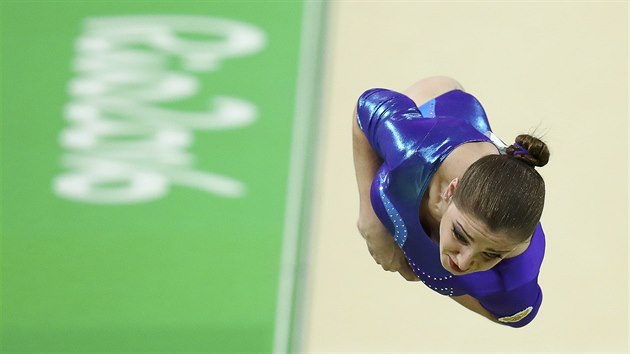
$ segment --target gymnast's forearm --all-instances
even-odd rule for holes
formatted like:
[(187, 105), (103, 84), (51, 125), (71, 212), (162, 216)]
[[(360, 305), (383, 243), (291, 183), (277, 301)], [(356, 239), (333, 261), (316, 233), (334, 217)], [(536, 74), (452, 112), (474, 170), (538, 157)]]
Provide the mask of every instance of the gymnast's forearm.
[[(353, 120), (353, 126), (352, 130), (353, 140), (353, 155), (356, 178), (359, 192), (360, 204), (359, 228), (371, 226), (369, 224), (379, 221), (372, 208), (370, 198), (370, 189), (372, 181), (383, 161), (371, 147), (365, 135), (357, 123), (356, 114), (355, 109)], [(366, 223), (363, 225), (360, 223)]]
[(455, 89), (464, 90), (461, 84), (452, 78), (444, 76), (434, 76), (422, 79), (416, 82), (404, 91), (402, 92), (419, 105), (439, 95)]

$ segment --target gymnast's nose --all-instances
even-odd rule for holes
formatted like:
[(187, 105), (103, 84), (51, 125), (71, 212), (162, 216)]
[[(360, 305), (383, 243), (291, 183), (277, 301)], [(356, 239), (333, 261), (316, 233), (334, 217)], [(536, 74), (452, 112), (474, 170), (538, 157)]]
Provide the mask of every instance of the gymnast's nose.
[(463, 249), (462, 249), (458, 255), (457, 258), (457, 266), (463, 271), (467, 271), (471, 268), (473, 260), (472, 254), (471, 250), (467, 247)]

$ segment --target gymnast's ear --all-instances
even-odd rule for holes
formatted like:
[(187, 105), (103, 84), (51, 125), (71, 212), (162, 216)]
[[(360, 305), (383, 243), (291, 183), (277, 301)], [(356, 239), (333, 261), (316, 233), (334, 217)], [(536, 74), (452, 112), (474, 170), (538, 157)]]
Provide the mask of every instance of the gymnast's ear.
[(455, 177), (449, 184), (446, 190), (442, 193), (442, 198), (447, 201), (450, 202), (452, 198), (453, 197), (458, 184), (459, 179)]

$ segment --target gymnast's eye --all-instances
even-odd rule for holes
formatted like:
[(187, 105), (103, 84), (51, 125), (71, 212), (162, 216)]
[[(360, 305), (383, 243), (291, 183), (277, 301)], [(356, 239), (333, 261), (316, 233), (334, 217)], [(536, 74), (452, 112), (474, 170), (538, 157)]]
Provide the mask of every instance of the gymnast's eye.
[(455, 227), (453, 227), (452, 231), (455, 236), (456, 239), (461, 243), (465, 245), (468, 245), (468, 241), (463, 237)]
[(493, 253), (483, 252), (484, 257), (491, 259), (502, 258), (502, 255)]

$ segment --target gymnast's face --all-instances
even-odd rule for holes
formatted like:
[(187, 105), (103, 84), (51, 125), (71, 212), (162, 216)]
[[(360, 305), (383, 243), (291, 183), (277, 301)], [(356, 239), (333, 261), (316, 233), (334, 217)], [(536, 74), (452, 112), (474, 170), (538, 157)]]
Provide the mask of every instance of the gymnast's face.
[(483, 223), (459, 211), (454, 202), (450, 202), (446, 211), (443, 215), (440, 222), (440, 258), (442, 266), (448, 271), (455, 275), (461, 275), (490, 269), (515, 250), (517, 246), (507, 234), (489, 232)]

